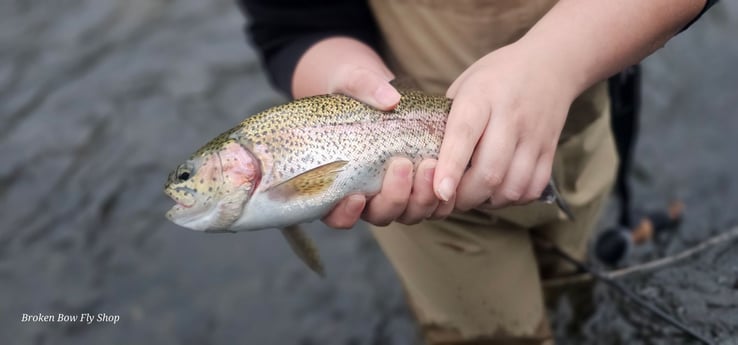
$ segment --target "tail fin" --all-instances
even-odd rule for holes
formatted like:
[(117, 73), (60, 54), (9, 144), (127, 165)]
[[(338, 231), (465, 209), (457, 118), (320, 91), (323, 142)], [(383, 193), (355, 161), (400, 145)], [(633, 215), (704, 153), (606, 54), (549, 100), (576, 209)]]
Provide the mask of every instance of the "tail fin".
[(548, 203), (553, 203), (555, 202), (559, 209), (564, 212), (564, 213), (570, 221), (574, 221), (575, 217), (571, 209), (563, 198), (560, 194), (552, 177), (549, 182), (547, 186), (544, 190), (539, 200)]

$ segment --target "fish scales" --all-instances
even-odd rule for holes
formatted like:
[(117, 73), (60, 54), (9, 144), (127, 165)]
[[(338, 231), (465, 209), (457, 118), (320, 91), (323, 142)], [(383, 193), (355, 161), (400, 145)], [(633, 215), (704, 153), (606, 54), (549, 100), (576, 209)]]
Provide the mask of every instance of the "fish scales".
[[(380, 111), (349, 97), (341, 95), (323, 95), (300, 99), (268, 109), (249, 118), (210, 141), (169, 174), (164, 190), (176, 203), (166, 215), (176, 224), (195, 230), (214, 232), (230, 232), (280, 228), (299, 257), (314, 271), (323, 273), (315, 248), (295, 225), (323, 217), (341, 199), (352, 193), (371, 195), (379, 192), (389, 158), (397, 156), (408, 157), (417, 163), (424, 158), (437, 158), (452, 101), (444, 97), (427, 95), (419, 91), (404, 90), (399, 105), (392, 111)], [(541, 200), (556, 203), (571, 219), (571, 214), (551, 180)]]
[[(443, 135), (447, 115), (451, 105), (450, 101), (442, 97), (431, 97), (418, 92), (404, 92), (401, 102), (393, 111), (383, 112), (343, 95), (325, 95), (301, 99), (283, 106), (279, 106), (253, 116), (244, 121), (237, 130), (263, 152), (269, 152), (272, 168), (269, 175), (262, 177), (262, 183), (269, 185), (275, 181), (282, 181), (310, 169), (338, 160), (347, 160), (351, 162), (346, 169), (354, 169), (344, 174), (352, 177), (355, 170), (368, 169), (375, 174), (375, 180), (383, 173), (388, 159), (394, 156), (404, 156), (417, 160), (428, 157), (436, 157)], [(361, 178), (368, 178), (365, 173)]]

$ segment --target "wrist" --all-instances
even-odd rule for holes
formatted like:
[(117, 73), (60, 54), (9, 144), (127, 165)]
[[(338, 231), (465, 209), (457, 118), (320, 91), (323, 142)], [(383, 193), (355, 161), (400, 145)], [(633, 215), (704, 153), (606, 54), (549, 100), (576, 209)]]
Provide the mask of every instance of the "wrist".
[(704, 2), (688, 0), (659, 0), (649, 1), (625, 0), (616, 2), (604, 0), (569, 0), (559, 2), (545, 15), (516, 43), (529, 49), (550, 66), (549, 70), (557, 73), (564, 86), (571, 86), (577, 95), (596, 83), (607, 78), (621, 70), (638, 62), (661, 47), (700, 11)]
[(527, 70), (535, 76), (536, 83), (543, 83), (542, 87), (553, 91), (563, 99), (570, 103), (590, 86), (590, 82), (586, 71), (582, 70), (575, 60), (558, 50), (545, 41), (538, 42), (535, 40), (524, 38), (502, 49), (510, 49), (515, 51), (515, 58), (519, 61), (523, 61)]
[(356, 39), (348, 37), (331, 37), (317, 42), (306, 51), (297, 63), (292, 79), (292, 95), (296, 98), (335, 92), (338, 84), (352, 71), (358, 69), (364, 69), (382, 76), (389, 81), (395, 77), (385, 65), (381, 58), (371, 47)]

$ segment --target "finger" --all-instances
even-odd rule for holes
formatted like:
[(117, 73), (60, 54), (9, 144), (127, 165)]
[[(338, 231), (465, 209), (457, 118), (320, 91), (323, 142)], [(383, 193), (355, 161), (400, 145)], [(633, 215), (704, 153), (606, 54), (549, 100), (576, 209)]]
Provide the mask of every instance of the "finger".
[(508, 122), (493, 114), (487, 129), (479, 143), (473, 158), (471, 167), (462, 179), (458, 190), (459, 196), (456, 201), (456, 208), (460, 210), (469, 210), (487, 201), (502, 184), (509, 169), (517, 143), (517, 138)]
[(469, 74), (469, 68), (462, 73), (462, 74), (457, 77), (447, 90), (446, 95), (447, 98), (451, 98), (452, 99), (456, 98), (456, 96), (460, 87), (464, 82)]
[(333, 228), (340, 229), (351, 229), (359, 219), (366, 203), (366, 198), (362, 195), (355, 194), (343, 199), (333, 208), (329, 214), (323, 217), (322, 221), (327, 225)]
[(439, 220), (444, 219), (450, 215), (455, 209), (455, 196), (452, 199), (446, 202), (439, 202), (438, 206), (429, 219)]
[(413, 183), (412, 178), (413, 164), (407, 158), (398, 158), (391, 161), (380, 192), (370, 200), (365, 210), (363, 218), (372, 224), (379, 226), (386, 226), (403, 214), (408, 202)]
[(542, 153), (539, 157), (533, 176), (528, 189), (521, 201), (525, 203), (537, 200), (539, 199), (543, 191), (547, 185), (551, 177), (553, 157), (554, 153)]
[(398, 222), (409, 225), (418, 223), (423, 220), (429, 218), (437, 208), (439, 201), (434, 194), (432, 186), (433, 176), (435, 170), (436, 160), (430, 159), (422, 161), (419, 165), (414, 180), (410, 197), (405, 211), (397, 220)]
[(347, 70), (342, 76), (338, 78), (338, 82), (331, 88), (331, 92), (337, 92), (345, 94), (366, 103), (375, 108), (382, 110), (390, 110), (397, 106), (401, 97), (399, 93), (389, 82), (387, 76), (372, 71), (365, 68), (356, 67)]
[(489, 109), (466, 97), (454, 100), (448, 119), (443, 140), (439, 153), (439, 157), (434, 178), (434, 190), (437, 197), (443, 201), (448, 201), (453, 198), (460, 180), (467, 167), (478, 141), (489, 119)]
[(511, 204), (518, 204), (523, 196), (528, 190), (537, 164), (538, 152), (527, 145), (519, 145), (514, 154), (508, 170), (500, 187), (496, 190), (492, 196), (492, 207), (502, 207)]

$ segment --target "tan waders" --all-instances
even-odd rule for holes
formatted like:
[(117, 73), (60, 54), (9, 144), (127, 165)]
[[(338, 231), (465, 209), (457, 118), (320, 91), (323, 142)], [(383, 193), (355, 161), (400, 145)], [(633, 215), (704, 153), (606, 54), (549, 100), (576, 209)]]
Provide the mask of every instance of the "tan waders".
[[(556, 262), (537, 253), (531, 243), (531, 233), (546, 236), (570, 253), (584, 257), (587, 240), (614, 179), (616, 164), (616, 154), (609, 126), (609, 102), (605, 83), (600, 83), (583, 94), (573, 104), (561, 137), (554, 164), (554, 175), (563, 196), (573, 209), (577, 221), (568, 222), (555, 206), (538, 203), (486, 213), (475, 211), (455, 214), (443, 221), (429, 221), (413, 226), (395, 224), (381, 228), (372, 227), (373, 233), (398, 272), (426, 340), (430, 344), (548, 344), (553, 342), (546, 317), (540, 277), (552, 275), (562, 268)], [(369, 0), (386, 42), (385, 54), (392, 69), (398, 76), (409, 79), (425, 91), (441, 94), (466, 67), (493, 50), (517, 40), (554, 5), (554, 0)]]

